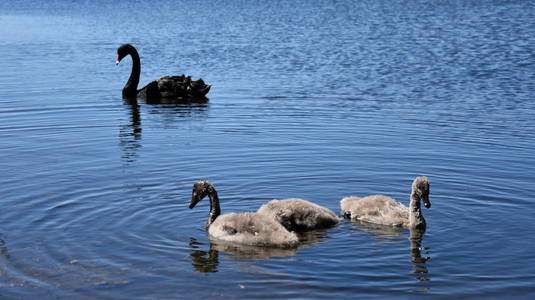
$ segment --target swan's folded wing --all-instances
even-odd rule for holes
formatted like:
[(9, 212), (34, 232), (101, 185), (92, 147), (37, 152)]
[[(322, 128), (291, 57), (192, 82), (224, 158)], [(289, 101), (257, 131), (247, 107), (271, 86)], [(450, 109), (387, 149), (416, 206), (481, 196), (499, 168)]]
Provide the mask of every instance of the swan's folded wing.
[(161, 98), (175, 98), (182, 97), (186, 96), (186, 87), (184, 84), (185, 81), (183, 76), (166, 76), (157, 80), (159, 93)]

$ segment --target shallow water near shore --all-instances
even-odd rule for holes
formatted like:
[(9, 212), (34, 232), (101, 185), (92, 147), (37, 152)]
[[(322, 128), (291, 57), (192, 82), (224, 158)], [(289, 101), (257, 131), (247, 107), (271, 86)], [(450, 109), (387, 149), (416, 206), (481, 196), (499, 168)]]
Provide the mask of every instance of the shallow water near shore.
[[(220, 1), (142, 1), (118, 3), (103, 1), (1, 1), (0, 5), (0, 165), (4, 175), (0, 177), (0, 299), (122, 299), (229, 298), (440, 297), (533, 297), (535, 280), (534, 232), (535, 132), (535, 4), (530, 1)], [(423, 211), (429, 228), (418, 246), (410, 242), (410, 231), (343, 220), (336, 228), (302, 234), (298, 249), (275, 249), (230, 245), (210, 241), (204, 228), (209, 206), (205, 199), (192, 210), (188, 209), (193, 182), (204, 177), (216, 184), (223, 212), (255, 211), (270, 199), (300, 197), (338, 211), (342, 197), (386, 194), (407, 205), (412, 181), (419, 174), (431, 178), (431, 208)], [(130, 58), (115, 67), (116, 47), (127, 42), (137, 46), (142, 62), (141, 85), (164, 75), (187, 74), (213, 84), (207, 103), (148, 104), (123, 102), (120, 92), (130, 73)]]

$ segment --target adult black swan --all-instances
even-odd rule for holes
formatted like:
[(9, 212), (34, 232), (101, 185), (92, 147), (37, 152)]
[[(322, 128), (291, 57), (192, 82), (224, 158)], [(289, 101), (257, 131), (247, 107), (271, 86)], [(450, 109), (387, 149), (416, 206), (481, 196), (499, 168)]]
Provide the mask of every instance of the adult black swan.
[(116, 64), (118, 65), (123, 58), (129, 55), (132, 57), (132, 70), (129, 78), (122, 91), (123, 98), (132, 99), (138, 97), (150, 100), (169, 99), (188, 100), (203, 99), (210, 89), (211, 85), (206, 85), (202, 79), (192, 81), (190, 76), (180, 75), (182, 76), (165, 76), (151, 82), (141, 89), (137, 89), (139, 83), (141, 68), (140, 58), (136, 49), (131, 44), (123, 44), (117, 50), (117, 57)]

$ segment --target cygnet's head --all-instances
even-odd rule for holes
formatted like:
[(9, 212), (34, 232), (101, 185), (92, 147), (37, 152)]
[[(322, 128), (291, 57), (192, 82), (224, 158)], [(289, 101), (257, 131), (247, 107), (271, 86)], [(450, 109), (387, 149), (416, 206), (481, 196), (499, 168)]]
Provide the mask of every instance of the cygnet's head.
[(413, 193), (420, 199), (423, 201), (424, 205), (426, 208), (430, 208), (431, 204), (429, 200), (430, 185), (428, 177), (424, 176), (419, 176), (421, 177), (418, 177), (413, 181), (412, 188)]
[(205, 180), (200, 180), (194, 184), (193, 187), (192, 194), (192, 198), (189, 207), (191, 209), (200, 201), (205, 197), (213, 190), (213, 186), (209, 181)]

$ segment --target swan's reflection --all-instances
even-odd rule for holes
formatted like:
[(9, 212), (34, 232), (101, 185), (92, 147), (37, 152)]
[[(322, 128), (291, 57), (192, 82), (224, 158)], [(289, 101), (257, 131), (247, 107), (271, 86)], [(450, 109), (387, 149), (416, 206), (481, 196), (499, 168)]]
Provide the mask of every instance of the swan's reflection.
[(148, 103), (153, 105), (149, 105), (145, 106), (147, 110), (147, 114), (154, 115), (158, 115), (161, 119), (163, 126), (167, 128), (173, 127), (185, 120), (189, 120), (202, 119), (206, 118), (209, 105), (205, 102), (186, 102), (174, 101), (170, 102)]
[(5, 242), (3, 234), (0, 233), (0, 254), (6, 258), (7, 259), (11, 258), (10, 257), (7, 246), (6, 247), (6, 242)]
[(209, 99), (206, 97), (196, 97), (198, 98), (190, 99), (192, 98), (184, 99), (180, 99), (172, 98), (168, 99), (164, 98), (156, 99), (144, 99), (145, 104), (166, 104), (183, 105), (204, 104), (208, 103)]
[(194, 269), (198, 272), (203, 273), (212, 273), (218, 271), (219, 261), (219, 251), (213, 248), (212, 244), (210, 243), (208, 251), (199, 250), (203, 245), (202, 243), (198, 242), (195, 238), (191, 238), (189, 244), (192, 250), (190, 255), (192, 259), (192, 265)]
[(141, 108), (149, 114), (161, 115), (163, 127), (172, 127), (171, 124), (175, 124), (186, 119), (193, 119), (206, 116), (208, 105), (208, 98), (199, 99), (186, 101), (176, 100), (157, 100), (145, 101), (145, 105), (140, 105), (136, 99), (123, 99), (123, 103), (129, 116), (126, 123), (119, 126), (119, 143), (122, 150), (122, 159), (128, 164), (135, 162), (138, 157), (138, 151), (142, 146), (142, 131)]
[(140, 108), (138, 103), (134, 100), (125, 100), (124, 103), (127, 108), (129, 112), (129, 122), (126, 124), (120, 125), (119, 132), (119, 140), (120, 146), (123, 152), (122, 157), (125, 162), (130, 163), (135, 162), (138, 156), (137, 152), (140, 147), (141, 149), (141, 144), (140, 142), (142, 137), (141, 133), (142, 133), (140, 112)]
[[(208, 249), (202, 250), (206, 245), (194, 238), (190, 238), (190, 243), (192, 263), (193, 268), (198, 272), (217, 272), (219, 263), (220, 252), (224, 255), (223, 257), (229, 261), (258, 260), (274, 260), (280, 258), (288, 258), (296, 255), (299, 249), (309, 247), (319, 243), (328, 236), (326, 233), (328, 229), (313, 231), (298, 234), (300, 242), (299, 247), (287, 248), (268, 247), (245, 245), (227, 242), (214, 239), (209, 239), (208, 245)], [(254, 270), (258, 273), (258, 266), (248, 265), (244, 265), (240, 262), (241, 267), (246, 266), (248, 270)]]
[(218, 271), (220, 252), (224, 253), (226, 259), (245, 260), (266, 260), (278, 257), (286, 257), (295, 255), (297, 251), (297, 248), (285, 248), (267, 247), (244, 245), (214, 240), (209, 241), (207, 250), (202, 250), (206, 245), (198, 241), (194, 238), (190, 238), (190, 242), (192, 263), (193, 268), (198, 272), (204, 273), (209, 272), (216, 272)]
[(429, 279), (427, 278), (428, 270), (426, 264), (427, 260), (429, 260), (429, 257), (422, 257), (421, 252), (423, 250), (428, 250), (422, 247), (422, 242), (424, 231), (416, 229), (411, 229), (409, 238), (410, 242), (410, 254), (412, 258), (411, 262), (413, 263), (412, 273), (416, 275), (416, 279), (420, 281), (428, 281)]
[[(419, 281), (428, 281), (428, 271), (426, 263), (430, 258), (428, 257), (422, 257), (422, 250), (428, 250), (428, 248), (422, 248), (422, 241), (425, 231), (414, 229), (410, 229), (409, 240), (409, 247), (412, 266), (411, 273), (415, 274), (415, 278)], [(401, 229), (388, 226), (369, 223), (356, 220), (352, 220), (353, 225), (360, 230), (372, 233), (379, 243), (392, 243), (397, 238), (406, 236), (406, 229)]]
[(211, 246), (215, 249), (232, 255), (225, 257), (227, 258), (243, 260), (247, 260), (251, 259), (258, 260), (267, 260), (276, 257), (286, 257), (295, 255), (297, 251), (297, 248), (287, 248), (265, 247), (258, 246), (240, 245), (231, 243), (227, 243), (219, 241), (211, 241)]
[(357, 220), (352, 220), (352, 225), (359, 230), (367, 232), (372, 233), (376, 243), (382, 244), (383, 243), (390, 243), (394, 238), (403, 237), (405, 234), (398, 228), (377, 224), (370, 223)]

